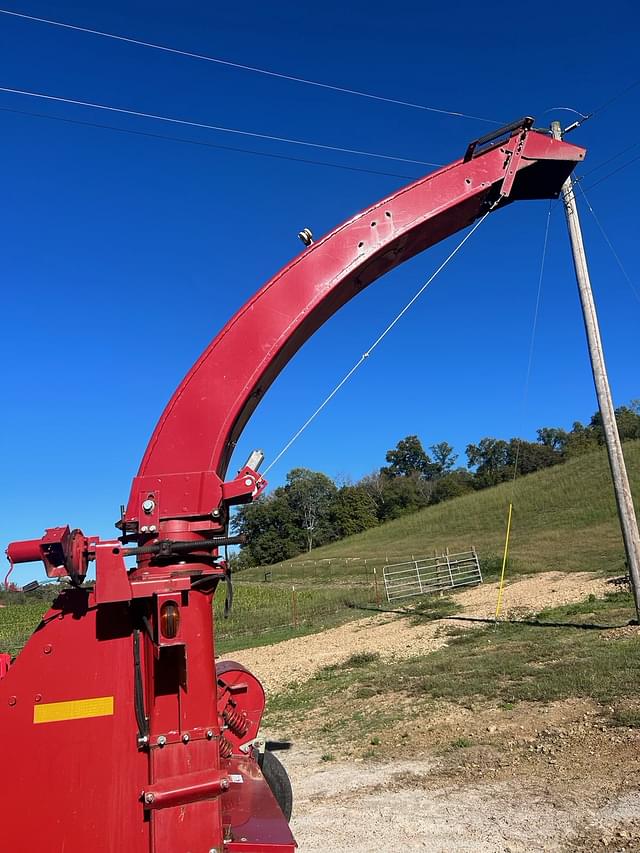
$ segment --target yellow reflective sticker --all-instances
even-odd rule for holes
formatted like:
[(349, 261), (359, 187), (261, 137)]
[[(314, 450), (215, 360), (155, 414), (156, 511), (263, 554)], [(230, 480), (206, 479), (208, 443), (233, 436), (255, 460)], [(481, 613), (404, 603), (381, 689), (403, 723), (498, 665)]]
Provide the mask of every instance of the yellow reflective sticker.
[(34, 724), (47, 723), (114, 715), (114, 696), (58, 702), (34, 705), (34, 715), (33, 720)]

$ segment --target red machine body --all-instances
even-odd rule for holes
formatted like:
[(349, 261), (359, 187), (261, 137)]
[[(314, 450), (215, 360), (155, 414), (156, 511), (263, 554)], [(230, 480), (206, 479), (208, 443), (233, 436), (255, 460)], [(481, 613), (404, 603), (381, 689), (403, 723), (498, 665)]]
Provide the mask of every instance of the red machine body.
[(4, 677), (8, 671), (11, 664), (11, 656), (6, 653), (0, 653), (0, 680)]
[[(10, 544), (7, 553), (11, 562), (43, 561), (48, 577), (69, 576), (76, 587), (61, 594), (10, 668), (0, 655), (0, 750), (5, 768), (1, 790), (3, 848), (16, 853), (43, 851), (74, 853), (291, 853), (296, 848), (288, 824), (263, 774), (254, 746), (264, 706), (264, 694), (258, 680), (236, 663), (214, 663), (212, 596), (229, 571), (217, 554), (220, 546), (235, 540), (227, 535), (229, 506), (253, 500), (267, 485), (252, 460), (232, 480), (224, 481), (230, 456), (243, 426), (277, 374), (307, 338), (341, 306), (386, 271), (469, 224), (486, 211), (518, 199), (555, 197), (585, 150), (532, 130), (532, 120), (525, 119), (470, 145), (464, 157), (378, 202), (312, 245), (267, 283), (227, 324), (188, 373), (161, 416), (131, 488), (118, 539), (104, 541), (67, 528), (50, 528), (42, 539)], [(96, 584), (82, 586), (90, 562), (95, 564)], [(127, 569), (125, 557), (136, 557), (135, 568)]]

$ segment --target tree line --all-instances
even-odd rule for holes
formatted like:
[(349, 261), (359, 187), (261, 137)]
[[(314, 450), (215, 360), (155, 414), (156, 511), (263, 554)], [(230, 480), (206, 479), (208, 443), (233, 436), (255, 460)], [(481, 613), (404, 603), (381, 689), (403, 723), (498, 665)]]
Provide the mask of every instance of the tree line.
[[(305, 468), (295, 468), (287, 474), (286, 483), (260, 499), (239, 509), (233, 521), (235, 531), (246, 535), (247, 543), (241, 550), (237, 563), (238, 569), (254, 565), (267, 565), (294, 557), (313, 548), (363, 531), (384, 522), (472, 491), (491, 487), (516, 476), (522, 476), (547, 468), (596, 449), (604, 443), (600, 413), (596, 412), (587, 425), (576, 420), (570, 430), (553, 427), (543, 427), (537, 430), (537, 440), (485, 438), (466, 447), (467, 466), (457, 466), (458, 456), (446, 440), (430, 446), (426, 452), (418, 435), (405, 436), (384, 457), (387, 464), (356, 482), (339, 486), (326, 474)], [(615, 409), (618, 429), (623, 441), (640, 439), (640, 401)]]

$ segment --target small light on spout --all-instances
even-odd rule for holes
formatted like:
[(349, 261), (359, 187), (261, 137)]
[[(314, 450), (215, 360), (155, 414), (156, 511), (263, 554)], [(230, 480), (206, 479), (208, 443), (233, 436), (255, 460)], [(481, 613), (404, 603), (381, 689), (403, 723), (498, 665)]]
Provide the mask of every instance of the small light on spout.
[(258, 471), (260, 466), (264, 460), (265, 456), (262, 450), (257, 449), (252, 452), (246, 462), (244, 467), (247, 467), (254, 471)]

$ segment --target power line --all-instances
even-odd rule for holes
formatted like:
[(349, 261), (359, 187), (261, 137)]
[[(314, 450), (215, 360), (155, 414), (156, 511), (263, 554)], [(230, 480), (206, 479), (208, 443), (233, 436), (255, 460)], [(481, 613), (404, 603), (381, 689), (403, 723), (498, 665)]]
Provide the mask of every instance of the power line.
[(596, 171), (612, 162), (624, 154), (627, 153), (640, 145), (640, 140), (630, 145), (598, 164), (588, 171), (582, 174), (573, 182), (576, 183), (582, 180)]
[[(622, 90), (607, 100), (588, 114), (583, 114), (576, 110), (570, 110), (581, 115), (581, 119), (576, 121), (563, 130), (563, 135), (566, 134), (579, 127), (587, 121), (599, 114), (620, 99), (630, 91), (640, 85), (640, 78), (630, 84)], [(571, 109), (567, 108), (559, 107), (555, 109)]]
[(331, 151), (407, 163), (430, 166), (441, 166), (442, 164), (390, 155), (307, 141), (232, 128), (170, 117), (74, 99), (6, 87), (0, 87), (0, 92), (19, 95), (106, 111), (185, 126), (256, 138)]
[(454, 117), (474, 120), (497, 125), (504, 124), (502, 122), (457, 111), (448, 110), (402, 100), (295, 76), (219, 58), (204, 54), (192, 52), (142, 40), (35, 16), (4, 9), (0, 9), (0, 13), (10, 16), (96, 36), (191, 58), (258, 74), (350, 95)]
[(631, 83), (625, 88), (610, 98), (590, 113), (590, 117), (593, 117), (603, 111), (626, 94), (640, 85), (640, 78)]
[(537, 332), (541, 301), (549, 234), (550, 224), (553, 206), (553, 200), (550, 200), (546, 221), (537, 290), (532, 327), (528, 359), (523, 396), (523, 408), (527, 404)]
[(447, 265), (493, 210), (495, 203), (473, 226), (424, 284), (420, 288), (389, 324), (368, 349), (333, 389), (318, 407), (285, 445), (262, 473), (266, 475), (271, 470), (294, 443), (359, 368), (394, 327)]
[[(541, 300), (550, 225), (553, 208), (553, 200), (550, 200), (546, 221), (536, 297), (529, 347), (528, 359), (521, 406), (523, 413), (527, 405), (536, 339)], [(518, 471), (518, 464), (522, 440), (517, 438), (511, 494), (511, 504), (513, 503), (515, 490), (515, 483)]]
[(382, 176), (394, 177), (412, 180), (417, 180), (416, 176), (381, 171), (303, 158), (299, 158), (286, 155), (228, 146), (197, 140), (119, 127), (102, 123), (88, 122), (76, 119), (5, 107), (0, 107), (0, 111), (93, 128), (110, 130), (115, 132), (203, 147), (286, 161)]
[(611, 241), (604, 229), (591, 204), (582, 186), (579, 184), (579, 188), (583, 196), (589, 210), (595, 221), (615, 260), (637, 301), (640, 303), (640, 294), (633, 283)]
[(559, 110), (571, 112), (577, 115), (586, 120), (590, 116), (587, 114), (585, 114), (578, 110), (571, 107), (563, 106), (556, 106), (543, 111), (542, 116), (550, 112), (555, 112)]
[(638, 156), (608, 173), (604, 176), (593, 183), (588, 185), (588, 189), (590, 190), (597, 186), (608, 179), (626, 168), (639, 160), (640, 160), (640, 154)]

